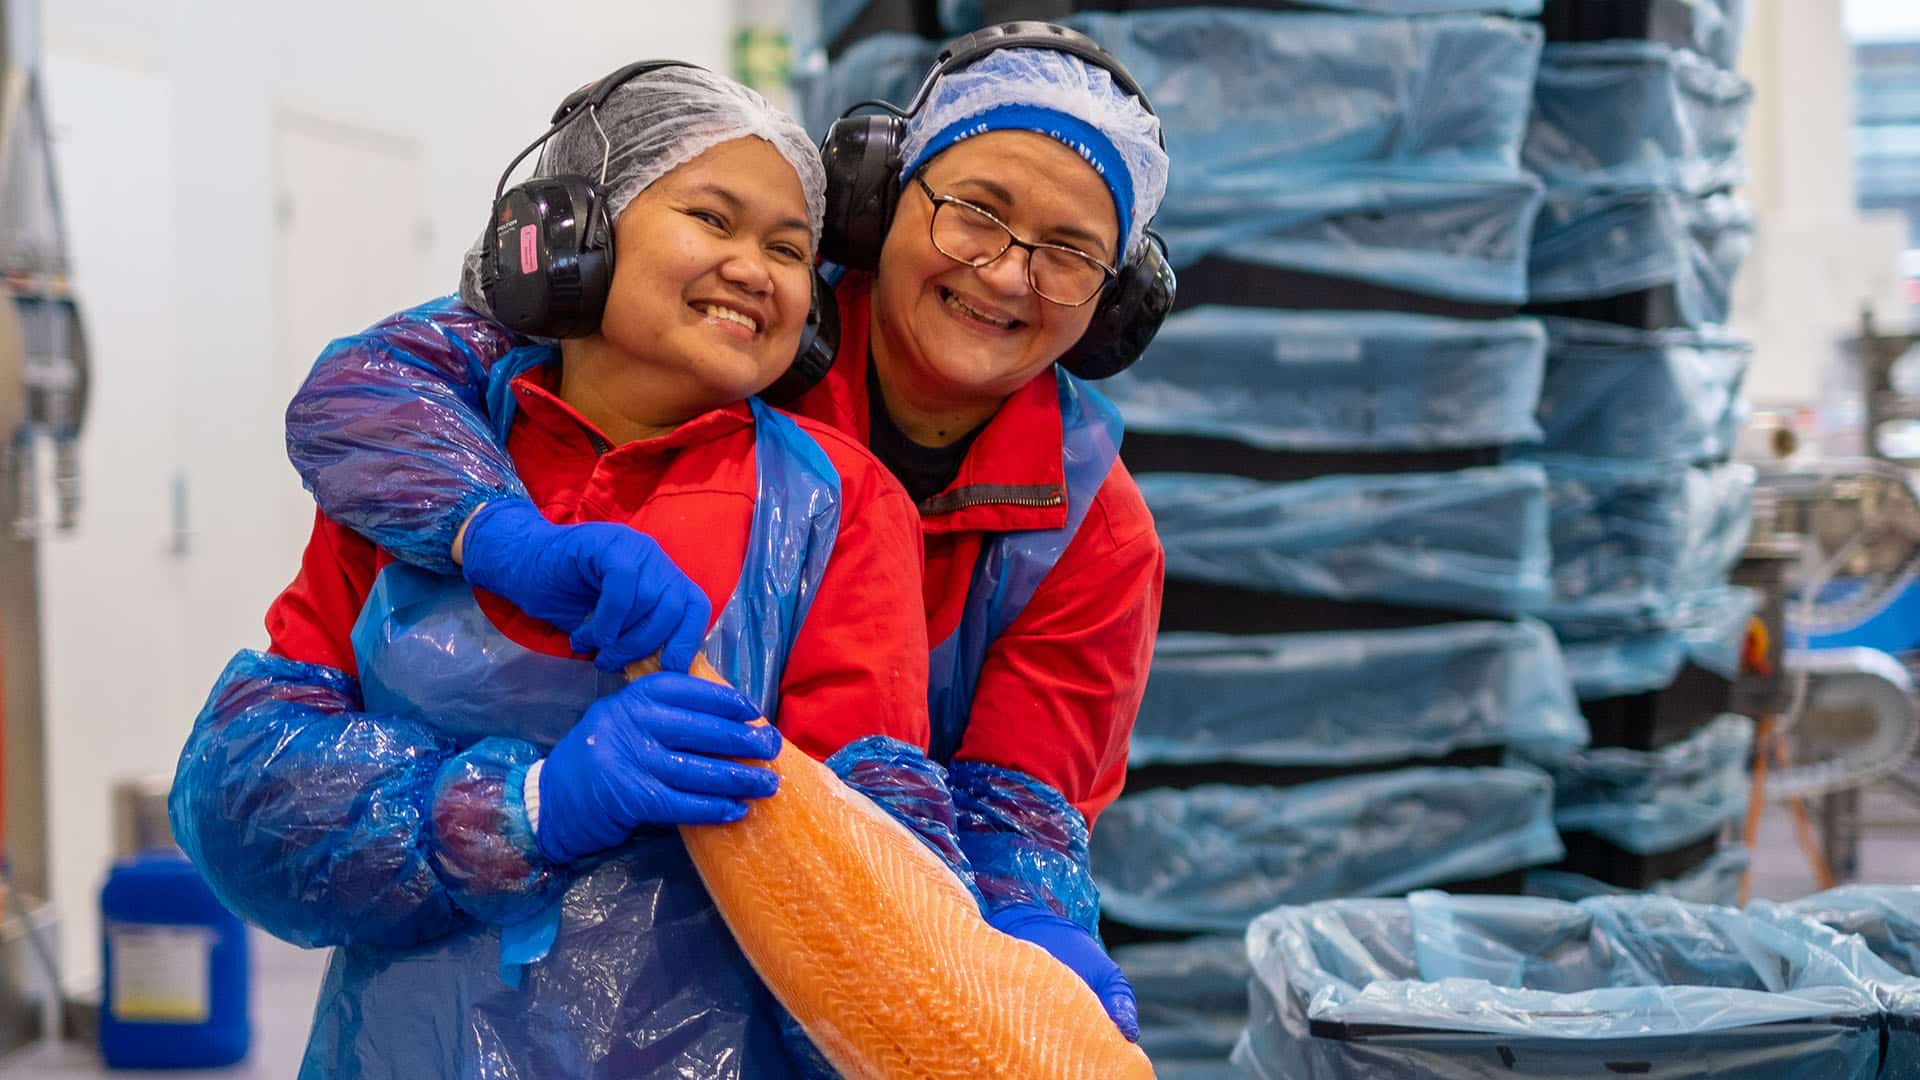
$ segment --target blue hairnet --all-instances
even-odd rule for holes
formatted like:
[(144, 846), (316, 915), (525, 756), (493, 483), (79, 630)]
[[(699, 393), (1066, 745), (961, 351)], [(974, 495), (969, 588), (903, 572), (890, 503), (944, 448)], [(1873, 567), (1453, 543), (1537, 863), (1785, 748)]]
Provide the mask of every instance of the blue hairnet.
[[(591, 114), (581, 110), (543, 146), (534, 176), (580, 175), (604, 180), (600, 185), (611, 221), (616, 221), (635, 196), (670, 171), (723, 143), (752, 136), (766, 141), (795, 169), (805, 198), (812, 241), (817, 247), (824, 213), (825, 174), (816, 148), (799, 123), (753, 90), (733, 80), (696, 67), (674, 66), (641, 75), (617, 87)], [(466, 254), (460, 290), (462, 300), (477, 312), (491, 314), (477, 277), (486, 239), (485, 233)]]
[[(1133, 251), (1164, 196), (1169, 168), (1168, 156), (1160, 144), (1160, 121), (1138, 100), (1118, 86), (1108, 71), (1053, 49), (1001, 49), (936, 81), (926, 100), (909, 120), (901, 157), (907, 164), (902, 177), (910, 177), (932, 156), (981, 128), (1035, 130), (1062, 140), (1085, 155), (1113, 192), (1124, 235), (1123, 252)], [(963, 121), (983, 119), (983, 125), (961, 125)]]

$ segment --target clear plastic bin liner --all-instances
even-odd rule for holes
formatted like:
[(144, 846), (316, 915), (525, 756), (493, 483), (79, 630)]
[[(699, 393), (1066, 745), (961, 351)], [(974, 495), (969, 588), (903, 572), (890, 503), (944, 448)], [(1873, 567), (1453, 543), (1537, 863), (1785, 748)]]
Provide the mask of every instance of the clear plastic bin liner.
[(1745, 545), (1751, 522), (1754, 469), (1739, 463), (1689, 468), (1541, 453), (1537, 458), (1549, 476), (1553, 598), (1541, 611), (1566, 637), (1586, 639), (1677, 627), (1691, 613), (1686, 601), (1725, 584)]
[(1137, 477), (1167, 553), (1167, 575), (1282, 593), (1510, 614), (1542, 605), (1548, 594), (1549, 557), (1545, 478), (1537, 465), (1527, 463), (1436, 474), (1325, 477), (1281, 485), (1236, 477), (1156, 472)]
[(1680, 323), (1693, 327), (1727, 322), (1732, 280), (1752, 244), (1753, 216), (1750, 207), (1736, 195), (1720, 194), (1701, 198), (1670, 190), (1549, 190), (1533, 230), (1528, 273), (1531, 299), (1546, 302), (1594, 299), (1661, 287), (1672, 287)]
[[(814, 139), (822, 139), (834, 120), (857, 101), (880, 100), (906, 107), (945, 43), (902, 33), (879, 33), (851, 44), (835, 63), (828, 64), (824, 51), (808, 52), (795, 48), (791, 82), (797, 114)], [(870, 108), (862, 113), (878, 113)]]
[(1534, 93), (1534, 105), (1522, 159), (1550, 188), (1667, 188), (1698, 194), (1734, 186), (1745, 178), (1739, 152), (1742, 130), (1753, 90), (1743, 78), (1695, 53), (1646, 40), (1551, 44), (1544, 49)]
[(1717, 329), (1650, 331), (1573, 319), (1549, 319), (1547, 360), (1537, 415), (1548, 451), (1588, 456), (1685, 464), (1726, 458), (1746, 414), (1742, 386), (1752, 355), (1751, 343)]
[(1547, 771), (1554, 781), (1554, 822), (1564, 832), (1590, 832), (1627, 851), (1643, 855), (1660, 853), (1703, 839), (1746, 810), (1750, 784), (1747, 766), (1751, 756), (1754, 726), (1748, 717), (1724, 715), (1687, 739), (1657, 750), (1644, 751), (1615, 747), (1594, 748), (1551, 757), (1521, 751), (1521, 755)]
[(1920, 885), (1848, 885), (1816, 894), (1781, 906), (1789, 913), (1810, 918), (1842, 932), (1861, 936), (1876, 955), (1904, 974), (1920, 977)]
[[(1881, 1080), (1915, 1080), (1920, 1077), (1920, 979), (1912, 974), (1912, 908), (1917, 891), (1914, 886), (1846, 886), (1788, 904), (1755, 901), (1748, 913), (1804, 937), (1811, 944), (1840, 958), (1874, 993), (1882, 1006), (1886, 1035)], [(1879, 932), (1890, 928), (1882, 916), (1890, 914), (1906, 922), (1902, 941), (1895, 941)]]
[(1458, 897), (1422, 892), (1404, 901), (1352, 900), (1282, 908), (1261, 916), (1247, 933), (1254, 972), (1249, 1031), (1234, 1052), (1233, 1062), (1263, 1080), (1317, 1080), (1390, 1076), (1611, 1078), (1623, 1075), (1755, 1080), (1802, 1076), (1870, 1080), (1880, 1067), (1880, 1008), (1871, 992), (1842, 961), (1785, 930), (1727, 908), (1686, 904), (1666, 897), (1597, 897), (1574, 904), (1528, 897)]
[(1317, 178), (1309, 187), (1289, 186), (1268, 175), (1230, 184), (1230, 178), (1216, 178), (1207, 191), (1172, 189), (1153, 227), (1168, 241), (1170, 261), (1179, 269), (1212, 255), (1260, 266), (1328, 276), (1473, 303), (1518, 305), (1527, 299), (1532, 228), (1542, 201), (1539, 179), (1518, 171), (1499, 176), (1418, 178), (1348, 174)]
[(1139, 1004), (1141, 1045), (1154, 1061), (1216, 1059), (1222, 1066), (1246, 1024), (1249, 979), (1252, 974), (1243, 937), (1239, 935), (1205, 936), (1182, 941), (1121, 946), (1111, 953), (1132, 984)]
[(1101, 389), (1122, 410), (1128, 430), (1232, 439), (1262, 449), (1293, 451), (1423, 449), (1496, 446), (1540, 439), (1535, 417), (1546, 339), (1537, 319), (1474, 321), (1397, 313), (1292, 311), (1206, 305), (1177, 313), (1165, 323), (1141, 362), (1102, 383)]
[(1593, 640), (1563, 639), (1560, 646), (1576, 698), (1587, 700), (1653, 691), (1669, 686), (1688, 662), (1729, 679), (1737, 677), (1749, 621), (1759, 602), (1758, 594), (1741, 586), (1726, 586), (1688, 599), (1681, 606), (1687, 611), (1678, 630), (1660, 630)]
[(1589, 731), (1572, 695), (1552, 632), (1535, 620), (1459, 622), (1409, 629), (1237, 636), (1173, 632), (1158, 636), (1151, 674), (1132, 736), (1130, 764), (1241, 762), (1264, 765), (1355, 765), (1440, 756), (1471, 747), (1525, 745), (1548, 751), (1586, 746)]
[(1104, 814), (1092, 839), (1092, 861), (1106, 916), (1132, 925), (1173, 930), (1235, 932), (1275, 904), (1342, 896), (1390, 895), (1425, 886), (1476, 879), (1556, 861), (1565, 854), (1551, 821), (1552, 782), (1536, 769), (1516, 768), (1417, 768), (1329, 780), (1287, 788), (1204, 785), (1188, 789), (1157, 789), (1120, 797)]
[[(1691, 903), (1731, 906), (1737, 903), (1740, 879), (1751, 862), (1751, 854), (1744, 846), (1732, 845), (1717, 852), (1704, 863), (1678, 878), (1655, 883), (1647, 892)], [(1640, 891), (1621, 888), (1577, 873), (1544, 869), (1527, 871), (1525, 888), (1528, 895), (1572, 902), (1595, 896), (1635, 895)]]
[(1267, 185), (1303, 190), (1355, 174), (1429, 177), (1507, 175), (1519, 170), (1543, 36), (1537, 24), (1481, 14), (1437, 15), (1425, 18), (1355, 18), (1349, 14), (1194, 7), (1124, 14), (1080, 13), (1065, 21), (1097, 41), (1126, 65), (1164, 123), (1171, 164), (1169, 204)]

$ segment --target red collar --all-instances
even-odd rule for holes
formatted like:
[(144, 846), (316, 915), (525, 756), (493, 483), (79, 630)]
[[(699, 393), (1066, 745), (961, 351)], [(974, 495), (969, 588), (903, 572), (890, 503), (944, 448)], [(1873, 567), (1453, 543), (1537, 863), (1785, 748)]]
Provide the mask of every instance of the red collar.
[[(920, 503), (923, 531), (930, 533), (1055, 529), (1065, 527), (1067, 512), (1062, 454), (1063, 432), (1055, 370), (1049, 367), (1006, 400), (975, 438), (952, 485)], [(871, 276), (849, 272), (835, 289), (841, 313), (842, 338), (835, 363), (823, 383), (796, 402), (796, 411), (856, 435), (864, 444), (870, 442), (867, 370), (870, 360)]]
[(584, 453), (603, 460), (611, 468), (724, 437), (752, 424), (751, 408), (744, 402), (734, 403), (699, 415), (663, 435), (616, 446), (602, 431), (558, 395), (560, 364), (552, 363), (537, 366), (513, 379), (512, 384), (519, 410), (511, 437), (517, 442), (535, 444), (543, 457), (566, 457)]

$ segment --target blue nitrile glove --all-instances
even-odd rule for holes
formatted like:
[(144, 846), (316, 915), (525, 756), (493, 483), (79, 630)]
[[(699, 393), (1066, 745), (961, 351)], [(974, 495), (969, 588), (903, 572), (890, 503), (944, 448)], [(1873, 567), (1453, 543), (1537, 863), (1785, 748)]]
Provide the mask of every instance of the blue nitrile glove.
[(634, 829), (647, 825), (712, 824), (736, 821), (747, 812), (746, 799), (769, 796), (778, 788), (778, 776), (769, 769), (719, 758), (771, 759), (779, 752), (782, 737), (771, 725), (749, 725), (760, 713), (755, 705), (734, 689), (685, 674), (660, 671), (643, 677), (595, 702), (538, 766), (535, 838), (544, 856), (564, 864), (623, 843)]
[(602, 671), (618, 671), (630, 662), (660, 653), (663, 669), (686, 672), (703, 641), (711, 611), (710, 601), (650, 537), (628, 526), (607, 521), (555, 526), (528, 499), (504, 499), (487, 502), (470, 520), (462, 540), (462, 572), (468, 583), (500, 595), (527, 613), (570, 633), (573, 648), (580, 653), (597, 652), (595, 663)]
[(1091, 933), (1077, 923), (1045, 908), (1026, 904), (1015, 904), (992, 913), (987, 920), (995, 929), (1043, 948), (1058, 961), (1071, 969), (1090, 986), (1121, 1033), (1132, 1043), (1139, 1039), (1138, 1009), (1134, 991), (1126, 977)]

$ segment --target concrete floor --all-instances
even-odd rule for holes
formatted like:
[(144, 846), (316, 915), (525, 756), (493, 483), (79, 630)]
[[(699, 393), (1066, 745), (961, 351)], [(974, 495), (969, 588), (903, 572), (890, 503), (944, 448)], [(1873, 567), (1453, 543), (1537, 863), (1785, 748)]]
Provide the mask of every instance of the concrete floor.
[[(254, 934), (254, 1050), (246, 1062), (229, 1070), (199, 1072), (107, 1072), (92, 1045), (70, 1044), (38, 1044), (0, 1060), (0, 1075), (10, 1080), (77, 1080), (89, 1077), (163, 1077), (173, 1080), (283, 1080), (297, 1073), (317, 988), (325, 965), (326, 952), (301, 950), (258, 933)], [(1859, 856), (1861, 882), (1910, 884), (1920, 882), (1920, 809), (1890, 794), (1871, 791), (1862, 806), (1863, 831)], [(1771, 807), (1763, 818), (1753, 864), (1753, 897), (1787, 901), (1816, 891), (1813, 876), (1796, 841), (1791, 821), (1783, 808)]]

